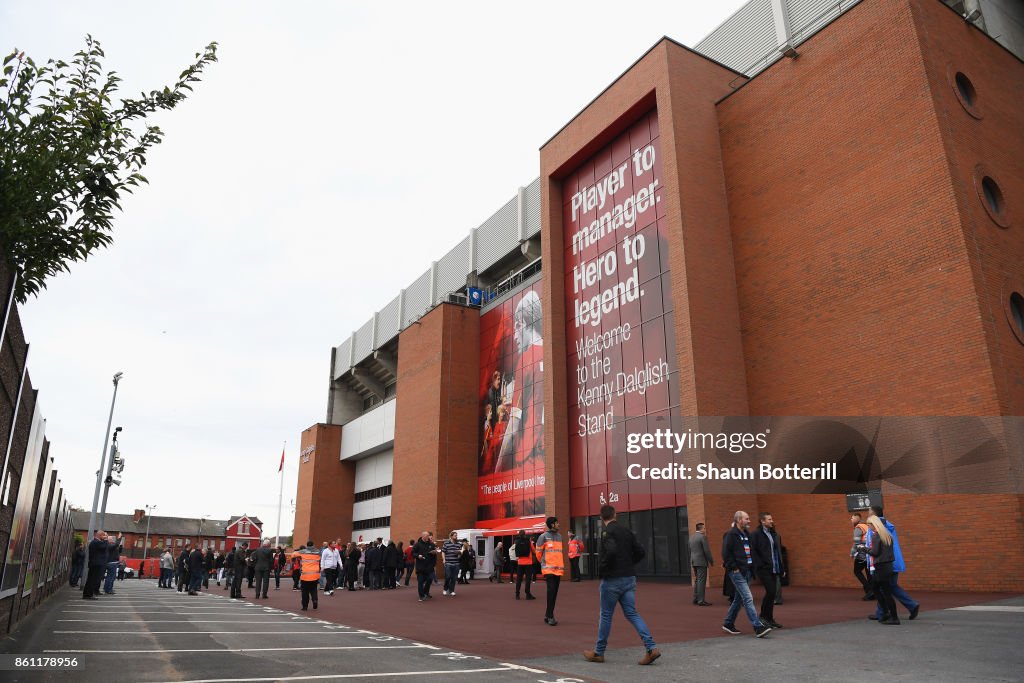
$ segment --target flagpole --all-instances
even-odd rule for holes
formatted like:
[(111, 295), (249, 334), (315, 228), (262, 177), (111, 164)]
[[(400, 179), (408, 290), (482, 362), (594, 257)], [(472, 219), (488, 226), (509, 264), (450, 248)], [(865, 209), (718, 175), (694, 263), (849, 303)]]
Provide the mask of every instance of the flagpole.
[(283, 490), (283, 474), (284, 452), (286, 449), (287, 442), (285, 441), (283, 446), (282, 461), (282, 465), (280, 469), (279, 504), (278, 507), (277, 528), (274, 547), (279, 547), (282, 502)]

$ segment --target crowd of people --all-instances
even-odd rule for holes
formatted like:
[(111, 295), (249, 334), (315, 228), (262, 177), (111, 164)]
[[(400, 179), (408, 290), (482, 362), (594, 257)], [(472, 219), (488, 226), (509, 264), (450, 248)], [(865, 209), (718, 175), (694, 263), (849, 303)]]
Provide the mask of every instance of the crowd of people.
[[(169, 547), (160, 553), (159, 587), (195, 595), (213, 580), (234, 598), (243, 599), (243, 582), (256, 591), (253, 599), (267, 599), (271, 578), (279, 591), (282, 574), (292, 579), (292, 590), (301, 592), (301, 610), (318, 609), (320, 595), (334, 595), (336, 590), (388, 590), (408, 586), (414, 572), (417, 577), (417, 595), (420, 602), (432, 600), (431, 587), (440, 583), (436, 567), (440, 558), (443, 569), (443, 596), (455, 597), (459, 584), (468, 584), (476, 571), (476, 554), (469, 541), (454, 531), (440, 544), (429, 530), (407, 544), (379, 539), (366, 543), (325, 541), (318, 548), (312, 540), (291, 553), (282, 546), (272, 547), (269, 539), (250, 549), (245, 542), (223, 554), (210, 548), (184, 546), (176, 558)], [(721, 560), (727, 574), (722, 591), (731, 599), (721, 629), (734, 636), (741, 633), (735, 622), (742, 608), (758, 639), (783, 626), (775, 620), (774, 607), (782, 603), (781, 590), (787, 574), (784, 549), (771, 513), (760, 512), (758, 527), (752, 531), (749, 513), (737, 511), (722, 539)], [(636, 564), (644, 559), (646, 551), (627, 527), (618, 523), (614, 507), (606, 504), (601, 511), (603, 526), (598, 554), (600, 581), (600, 617), (596, 647), (583, 653), (588, 661), (603, 662), (614, 611), (618, 605), (639, 636), (646, 651), (639, 664), (649, 664), (661, 656), (652, 635), (636, 609)], [(547, 517), (545, 531), (532, 540), (522, 530), (508, 543), (495, 543), (489, 581), (503, 584), (506, 567), (516, 600), (535, 600), (531, 586), (539, 577), (546, 585), (545, 624), (557, 626), (555, 614), (560, 582), (565, 572), (563, 550), (568, 550), (571, 581), (581, 581), (579, 559), (585, 548), (572, 532), (564, 549), (558, 518)], [(860, 513), (852, 513), (853, 541), (850, 551), (854, 575), (864, 590), (863, 600), (874, 600), (878, 606), (870, 618), (884, 625), (900, 625), (896, 602), (903, 604), (913, 621), (921, 608), (898, 584), (899, 574), (907, 570), (894, 524), (885, 518), (881, 506), (873, 506), (866, 521)], [(88, 547), (88, 575), (83, 592), (84, 599), (96, 599), (104, 580), (103, 593), (114, 594), (114, 581), (123, 570), (122, 534), (114, 538), (98, 530)], [(698, 523), (689, 541), (690, 564), (693, 570), (693, 604), (706, 608), (707, 570), (715, 564), (704, 523)], [(70, 584), (77, 587), (82, 575), (84, 550), (78, 542), (72, 564)], [(764, 592), (758, 609), (751, 588), (756, 577)]]

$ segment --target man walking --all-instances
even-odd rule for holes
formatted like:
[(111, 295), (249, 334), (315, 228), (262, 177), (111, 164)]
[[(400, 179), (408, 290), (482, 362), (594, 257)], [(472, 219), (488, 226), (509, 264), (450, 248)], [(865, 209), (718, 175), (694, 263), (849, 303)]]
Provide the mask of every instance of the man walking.
[(592, 662), (603, 663), (616, 605), (621, 605), (624, 617), (634, 626), (645, 647), (645, 654), (637, 663), (641, 665), (649, 665), (659, 658), (661, 654), (645, 622), (636, 610), (636, 576), (635, 565), (645, 557), (645, 550), (636, 540), (631, 530), (617, 522), (615, 507), (605, 504), (600, 511), (604, 527), (601, 538), (599, 558), (600, 576), (600, 618), (597, 642), (594, 650), (582, 653), (585, 659)]
[(705, 525), (702, 521), (696, 524), (694, 535), (690, 537), (688, 542), (689, 546), (690, 562), (694, 574), (693, 595), (693, 604), (700, 606), (709, 606), (712, 604), (705, 601), (705, 591), (709, 567), (713, 566), (714, 562), (705, 530)]
[(313, 609), (318, 609), (317, 589), (319, 584), (320, 574), (320, 551), (316, 548), (312, 539), (309, 539), (305, 547), (296, 552), (301, 562), (300, 576), (301, 588), (301, 602), (303, 611), (307, 611), (309, 602), (312, 601)]
[(95, 600), (106, 570), (109, 544), (107, 540), (107, 534), (101, 530), (95, 530), (93, 540), (89, 542), (88, 553), (88, 572), (84, 586), (83, 599)]
[(186, 543), (176, 561), (176, 583), (178, 592), (183, 592), (189, 584), (188, 564), (190, 553), (190, 545)]
[(755, 610), (749, 584), (752, 577), (753, 560), (749, 533), (750, 517), (745, 511), (737, 511), (734, 515), (734, 522), (724, 537), (722, 555), (728, 578), (736, 590), (723, 624), (722, 629), (733, 636), (742, 633), (735, 628), (735, 619), (742, 604), (758, 638), (763, 637), (772, 630), (769, 625), (762, 623)]
[(761, 603), (760, 618), (761, 622), (775, 629), (782, 628), (774, 619), (773, 610), (776, 601), (778, 580), (782, 573), (781, 547), (777, 536), (774, 531), (774, 521), (771, 513), (763, 512), (759, 515), (760, 527), (750, 535), (754, 574), (761, 580), (765, 590), (765, 595)]
[(334, 590), (336, 585), (338, 572), (341, 565), (341, 557), (335, 544), (332, 540), (328, 545), (321, 553), (321, 568), (326, 577), (324, 592), (325, 595), (333, 595)]
[(544, 622), (551, 626), (557, 625), (557, 621), (554, 616), (554, 610), (561, 578), (564, 572), (563, 542), (559, 530), (559, 523), (557, 518), (552, 516), (546, 519), (547, 530), (539, 536), (536, 542), (536, 553), (541, 565), (541, 572), (545, 579), (547, 590), (547, 599), (545, 617)]
[(255, 586), (256, 590), (255, 598), (260, 598), (267, 599), (268, 595), (270, 577), (270, 573), (273, 565), (274, 555), (270, 539), (265, 539), (260, 546), (254, 553)]
[(246, 553), (247, 549), (247, 543), (243, 543), (239, 546), (234, 548), (233, 573), (231, 581), (231, 587), (230, 598), (235, 599), (242, 599), (241, 585), (246, 573), (247, 565)]
[(421, 536), (413, 546), (413, 554), (417, 576), (418, 597), (420, 602), (430, 599), (430, 589), (434, 572), (435, 560), (438, 550), (430, 539), (429, 531), (423, 531)]
[[(886, 519), (883, 514), (883, 507), (874, 504), (870, 509), (872, 514), (878, 517), (892, 537), (894, 554), (893, 573), (890, 582), (890, 591), (894, 599), (902, 604), (909, 612), (909, 619), (913, 620), (917, 618), (921, 604), (914, 600), (898, 583), (899, 574), (906, 571), (906, 566), (899, 542), (895, 525)], [(882, 615), (880, 605), (870, 618), (877, 621)]]
[(519, 601), (521, 588), (524, 578), (526, 583), (526, 600), (534, 600), (531, 590), (534, 555), (532, 544), (526, 536), (524, 531), (520, 530), (514, 540), (514, 550), (516, 554), (516, 570), (515, 599)]
[(868, 530), (868, 525), (863, 522), (861, 513), (852, 513), (850, 521), (853, 526), (853, 544), (850, 551), (850, 555), (853, 559), (853, 573), (861, 585), (864, 592), (862, 600), (867, 601), (875, 599), (870, 580), (867, 574), (867, 554), (865, 550)]
[(502, 569), (504, 561), (504, 548), (503, 544), (500, 540), (494, 547), (492, 562), (493, 568), (493, 574), (488, 578), (489, 582), (495, 581), (500, 584), (501, 583)]
[(452, 531), (447, 539), (442, 546), (442, 550), (444, 561), (444, 578), (443, 595), (449, 595), (454, 596), (459, 569), (459, 563), (462, 552), (462, 545), (458, 541), (456, 531)]
[(208, 589), (210, 573), (214, 571), (216, 566), (216, 557), (211, 541), (211, 545), (207, 547), (204, 559), (203, 578), (203, 588)]
[(83, 545), (81, 541), (76, 541), (72, 558), (71, 568), (69, 576), (69, 583), (70, 587), (77, 588), (80, 580), (83, 573), (85, 556)]
[(580, 558), (584, 550), (584, 545), (571, 530), (569, 536), (568, 553), (570, 561), (571, 573), (571, 582), (581, 582), (580, 562)]

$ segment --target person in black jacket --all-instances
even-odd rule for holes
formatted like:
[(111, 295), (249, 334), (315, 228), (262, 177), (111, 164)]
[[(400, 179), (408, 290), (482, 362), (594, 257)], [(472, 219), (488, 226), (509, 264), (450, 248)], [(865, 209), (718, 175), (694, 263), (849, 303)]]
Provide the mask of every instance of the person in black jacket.
[(234, 570), (235, 549), (232, 548), (224, 559), (223, 564), (223, 568), (224, 590), (228, 590), (231, 585), (233, 580)]
[(205, 564), (205, 556), (202, 550), (197, 545), (188, 556), (188, 567), (190, 578), (188, 595), (198, 595), (198, 591), (202, 586)]
[(232, 577), (230, 597), (240, 599), (242, 598), (241, 584), (247, 569), (247, 559), (246, 555), (247, 549), (247, 543), (242, 543), (240, 547), (235, 548), (234, 555), (233, 575)]
[(99, 592), (100, 585), (104, 577), (107, 563), (107, 555), (110, 544), (107, 539), (107, 534), (101, 530), (96, 530), (92, 541), (90, 541), (88, 548), (88, 572), (84, 586), (83, 598), (93, 600)]
[(214, 567), (216, 574), (216, 580), (217, 586), (220, 586), (224, 576), (225, 558), (220, 552), (215, 554)]
[(749, 515), (743, 511), (736, 511), (733, 524), (724, 537), (722, 552), (723, 561), (728, 579), (732, 582), (735, 588), (735, 593), (721, 629), (734, 636), (742, 633), (735, 628), (735, 619), (742, 604), (755, 630), (756, 637), (761, 638), (771, 631), (771, 627), (760, 620), (754, 607), (749, 584), (752, 578), (753, 560), (749, 530), (750, 520)]
[(878, 623), (885, 625), (899, 625), (900, 621), (897, 614), (895, 600), (892, 590), (892, 578), (894, 571), (895, 554), (893, 537), (878, 516), (873, 514), (866, 520), (870, 527), (868, 540), (869, 544), (865, 549), (869, 556), (878, 604), (882, 613)]
[(430, 588), (435, 568), (438, 549), (430, 539), (430, 532), (424, 531), (413, 547), (413, 555), (415, 559), (418, 585), (418, 594), (420, 603), (430, 598)]
[(379, 576), (382, 565), (381, 551), (378, 547), (375, 542), (370, 542), (366, 548), (365, 555), (364, 584), (371, 590), (376, 590), (380, 588)]
[(344, 568), (347, 586), (347, 591), (356, 591), (355, 584), (358, 579), (358, 568), (362, 553), (357, 546), (355, 542), (351, 542), (348, 544), (346, 557), (344, 563)]
[(633, 626), (642, 640), (646, 651), (644, 656), (638, 663), (642, 665), (649, 665), (662, 656), (645, 622), (636, 610), (636, 586), (637, 582), (635, 564), (644, 559), (646, 553), (630, 529), (617, 522), (616, 511), (612, 505), (604, 505), (601, 509), (601, 517), (604, 524), (599, 550), (600, 584), (600, 618), (597, 642), (594, 650), (583, 653), (585, 659), (592, 662), (604, 663), (604, 654), (611, 629), (612, 619), (616, 605), (621, 605), (624, 616)]
[(393, 540), (390, 539), (384, 551), (384, 578), (385, 588), (392, 589), (397, 588), (396, 575), (402, 564), (403, 558)]
[(760, 526), (750, 534), (750, 540), (754, 574), (758, 577), (765, 589), (765, 595), (761, 603), (760, 621), (775, 629), (781, 628), (781, 625), (774, 621), (773, 609), (777, 595), (778, 580), (783, 572), (780, 541), (774, 530), (774, 521), (771, 513), (763, 512), (759, 515), (760, 521)]
[(77, 588), (84, 569), (85, 552), (82, 542), (76, 540), (75, 549), (72, 558), (71, 568), (69, 576), (69, 586)]
[(209, 589), (209, 576), (212, 571), (214, 571), (216, 564), (216, 558), (211, 544), (207, 549), (204, 559), (203, 582), (203, 587)]
[(177, 580), (177, 591), (182, 592), (190, 585), (189, 570), (190, 545), (185, 545), (182, 551), (179, 555), (176, 562)]

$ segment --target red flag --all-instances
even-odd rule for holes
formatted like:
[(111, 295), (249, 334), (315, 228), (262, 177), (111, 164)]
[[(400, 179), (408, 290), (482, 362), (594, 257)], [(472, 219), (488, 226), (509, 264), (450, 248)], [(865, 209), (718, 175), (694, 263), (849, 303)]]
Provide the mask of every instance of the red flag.
[(283, 448), (280, 464), (279, 467), (279, 472), (283, 471), (284, 461), (285, 463), (285, 452)]

